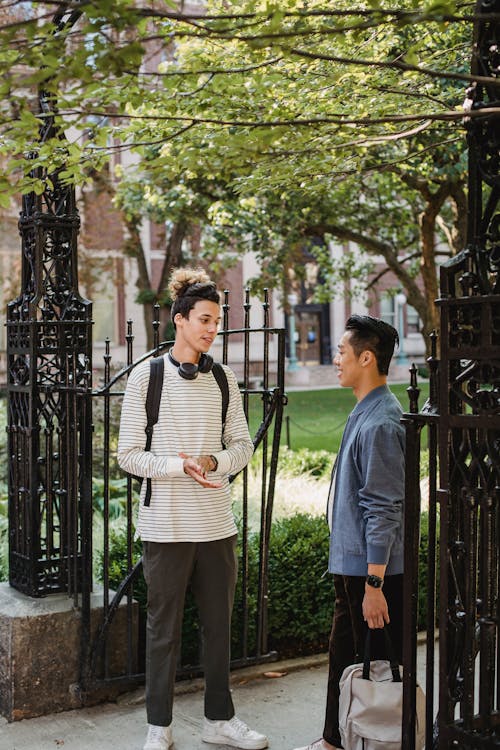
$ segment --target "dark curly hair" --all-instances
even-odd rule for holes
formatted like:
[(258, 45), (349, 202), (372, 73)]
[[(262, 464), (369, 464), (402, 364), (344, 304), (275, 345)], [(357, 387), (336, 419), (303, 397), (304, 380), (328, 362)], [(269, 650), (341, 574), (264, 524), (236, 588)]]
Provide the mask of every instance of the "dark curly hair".
[(189, 317), (190, 312), (198, 301), (206, 300), (220, 304), (220, 297), (215, 284), (203, 269), (181, 268), (175, 270), (172, 274), (169, 284), (169, 289), (173, 302), (171, 309), (171, 319), (175, 326), (174, 318), (178, 312), (185, 318)]

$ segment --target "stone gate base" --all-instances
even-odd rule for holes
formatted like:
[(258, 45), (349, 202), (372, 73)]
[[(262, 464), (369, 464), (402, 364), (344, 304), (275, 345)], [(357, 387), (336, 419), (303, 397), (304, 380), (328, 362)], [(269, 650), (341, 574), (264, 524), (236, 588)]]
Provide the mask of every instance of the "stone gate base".
[[(80, 611), (74, 608), (72, 599), (65, 594), (56, 594), (38, 599), (29, 597), (12, 588), (6, 583), (0, 583), (0, 712), (9, 722), (80, 707), (84, 702), (79, 688), (80, 664)], [(110, 663), (113, 671), (125, 668), (127, 653), (125, 607), (121, 607), (117, 613), (110, 637)], [(100, 621), (102, 614), (102, 592), (92, 594), (92, 619), (94, 631)], [(93, 701), (92, 695), (85, 696), (86, 703), (112, 699), (117, 695), (117, 687), (101, 690)], [(137, 622), (137, 604), (133, 614)]]

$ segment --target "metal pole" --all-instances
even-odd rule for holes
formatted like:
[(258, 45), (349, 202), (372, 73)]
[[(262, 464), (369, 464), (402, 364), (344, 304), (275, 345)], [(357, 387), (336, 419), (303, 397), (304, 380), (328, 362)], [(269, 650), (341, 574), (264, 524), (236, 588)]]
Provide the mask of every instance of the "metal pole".
[(395, 302), (397, 307), (397, 320), (399, 343), (398, 353), (396, 357), (397, 363), (403, 365), (408, 364), (408, 359), (404, 347), (404, 305), (406, 304), (407, 300), (406, 296), (402, 293), (398, 293), (395, 298)]
[(290, 308), (289, 317), (289, 359), (287, 369), (288, 372), (292, 372), (298, 370), (296, 351), (296, 345), (295, 306), (297, 305), (298, 299), (296, 294), (292, 292), (288, 296), (289, 310)]

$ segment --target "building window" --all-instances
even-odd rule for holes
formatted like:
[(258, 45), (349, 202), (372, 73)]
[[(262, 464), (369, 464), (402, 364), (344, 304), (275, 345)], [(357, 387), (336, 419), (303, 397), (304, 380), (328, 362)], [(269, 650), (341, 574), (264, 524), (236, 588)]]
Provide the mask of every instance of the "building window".
[(407, 334), (414, 333), (420, 333), (421, 331), (420, 319), (416, 310), (412, 306), (408, 305), (406, 309), (407, 329)]
[(110, 278), (105, 288), (99, 290), (98, 295), (92, 300), (93, 318), (93, 339), (95, 343), (102, 343), (109, 338), (111, 344), (116, 343), (116, 286)]
[(397, 323), (395, 315), (395, 299), (393, 295), (385, 294), (380, 298), (380, 317), (382, 320), (396, 328), (397, 328)]

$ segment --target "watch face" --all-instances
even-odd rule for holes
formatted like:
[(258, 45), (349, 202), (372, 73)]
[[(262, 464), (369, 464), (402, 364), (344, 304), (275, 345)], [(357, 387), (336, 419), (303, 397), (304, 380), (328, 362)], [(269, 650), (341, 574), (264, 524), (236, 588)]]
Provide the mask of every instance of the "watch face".
[(366, 580), (367, 584), (375, 588), (381, 588), (383, 584), (383, 579), (377, 576), (373, 575), (367, 575)]

